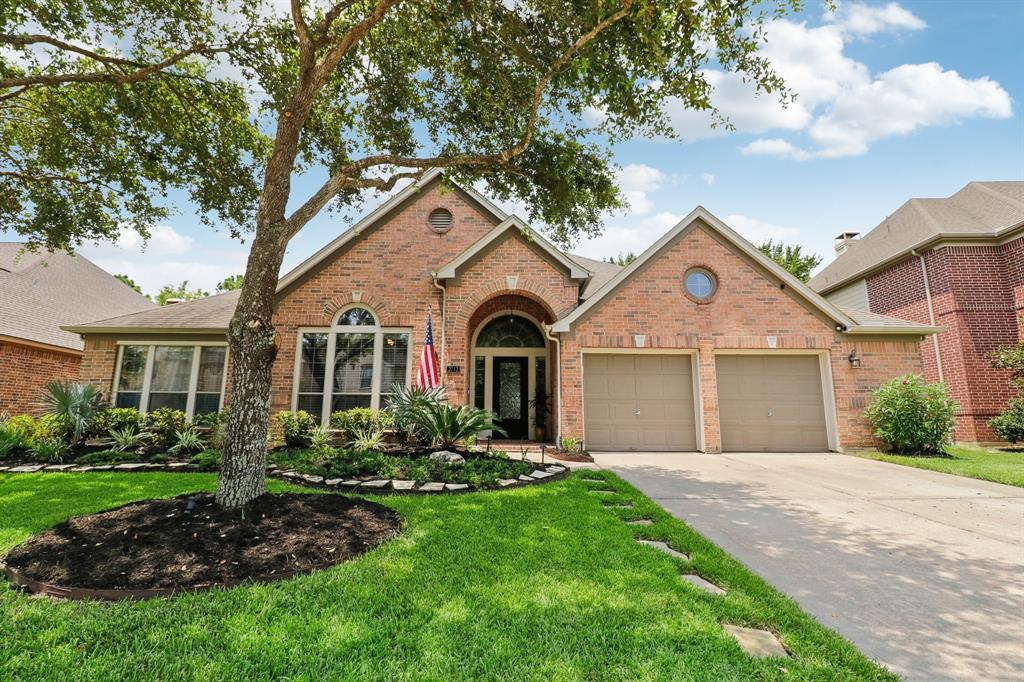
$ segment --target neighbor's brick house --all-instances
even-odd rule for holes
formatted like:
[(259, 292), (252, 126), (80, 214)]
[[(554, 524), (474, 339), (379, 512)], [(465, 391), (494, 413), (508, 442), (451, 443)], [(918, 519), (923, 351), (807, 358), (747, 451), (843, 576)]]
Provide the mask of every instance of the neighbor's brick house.
[(151, 302), (83, 257), (62, 252), (25, 252), (23, 243), (0, 241), (0, 409), (0, 413), (38, 413), (42, 408), (40, 398), (47, 382), (54, 380), (76, 380), (85, 345), (79, 335), (62, 330), (60, 326), (89, 321), (101, 317), (131, 313), (154, 307)]
[(1000, 346), (1016, 344), (1024, 338), (1024, 182), (972, 182), (950, 197), (939, 199), (911, 199), (861, 239), (850, 233), (841, 235), (837, 244), (838, 257), (811, 280), (810, 286), (835, 303), (943, 327), (943, 331), (921, 342), (920, 349), (924, 373), (929, 381), (944, 381), (960, 406), (956, 438), (964, 442), (990, 442), (997, 439), (986, 424), (1016, 393), (1007, 371), (992, 368), (984, 355)]
[[(509, 216), (471, 189), (441, 187), (443, 176), (436, 170), (398, 194), (280, 280), (274, 321), (278, 334), (270, 411), (305, 409), (326, 419), (333, 409), (383, 405), (393, 382), (408, 383), (415, 374), (428, 315), (432, 315), (443, 380), (453, 401), (493, 409), (515, 438), (578, 436), (593, 448), (721, 451), (742, 445), (756, 449), (837, 449), (873, 443), (862, 413), (874, 389), (887, 378), (922, 368), (917, 347), (934, 327), (866, 312), (852, 313), (829, 303), (790, 276), (704, 209), (698, 208), (626, 269), (563, 253), (513, 215)], [(148, 409), (167, 404), (195, 413), (220, 407), (229, 399), (224, 333), (238, 297), (234, 292), (156, 310), (70, 327), (86, 340), (82, 378), (99, 384), (119, 403)]]

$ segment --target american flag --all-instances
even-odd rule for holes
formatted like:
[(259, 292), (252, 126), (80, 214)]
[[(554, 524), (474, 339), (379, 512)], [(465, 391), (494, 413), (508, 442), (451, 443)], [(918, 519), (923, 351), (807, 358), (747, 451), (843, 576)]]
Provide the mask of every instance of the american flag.
[(433, 343), (432, 316), (428, 313), (427, 327), (423, 346), (419, 362), (417, 374), (417, 385), (421, 388), (436, 388), (441, 385), (438, 365)]

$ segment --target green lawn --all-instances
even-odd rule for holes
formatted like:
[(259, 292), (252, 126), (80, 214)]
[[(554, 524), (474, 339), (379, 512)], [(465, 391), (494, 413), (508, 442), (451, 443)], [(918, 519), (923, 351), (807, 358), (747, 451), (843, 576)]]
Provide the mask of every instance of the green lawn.
[[(618, 492), (614, 499), (634, 502), (633, 510), (607, 510), (578, 475), (550, 484), (500, 492), (462, 495), (378, 498), (404, 515), (404, 535), (352, 562), (291, 581), (136, 603), (62, 602), (30, 597), (13, 590), (0, 590), (0, 679), (63, 680), (164, 679), (361, 679), (725, 680), (748, 679), (895, 679), (735, 561), (612, 474), (601, 473)], [(29, 535), (68, 517), (112, 507), (135, 499), (215, 488), (211, 474), (89, 474), (0, 475), (0, 553)], [(750, 659), (720, 628), (719, 621), (767, 627), (779, 634), (795, 659)], [(684, 564), (632, 541), (636, 532), (693, 553), (692, 567), (730, 591), (726, 597), (710, 596), (678, 579)], [(643, 515), (657, 520), (652, 527), (633, 528), (621, 521)]]
[(1017, 486), (1024, 487), (1024, 450), (1014, 450), (959, 446), (953, 446), (947, 451), (952, 457), (924, 457), (892, 455), (873, 450), (850, 452), (854, 455), (909, 466)]

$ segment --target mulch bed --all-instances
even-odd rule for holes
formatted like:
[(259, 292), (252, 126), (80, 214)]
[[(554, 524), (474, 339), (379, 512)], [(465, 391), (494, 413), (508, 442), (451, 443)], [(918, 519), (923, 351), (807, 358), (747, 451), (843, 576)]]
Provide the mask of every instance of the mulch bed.
[(575, 451), (571, 452), (566, 451), (564, 452), (555, 452), (554, 455), (557, 459), (573, 462), (580, 462), (593, 463), (594, 461), (591, 455), (586, 452), (579, 452)]
[[(171, 499), (142, 501), (97, 514), (73, 518), (33, 537), (11, 550), (4, 560), (23, 585), (33, 581), (64, 587), (100, 590), (185, 591), (238, 584), (247, 581), (270, 581), (334, 565), (358, 556), (400, 532), (400, 516), (391, 508), (361, 499), (327, 494), (265, 494), (240, 510), (227, 511), (217, 507), (211, 494), (187, 494)], [(99, 598), (121, 598), (99, 594)], [(144, 597), (158, 594), (127, 595)]]

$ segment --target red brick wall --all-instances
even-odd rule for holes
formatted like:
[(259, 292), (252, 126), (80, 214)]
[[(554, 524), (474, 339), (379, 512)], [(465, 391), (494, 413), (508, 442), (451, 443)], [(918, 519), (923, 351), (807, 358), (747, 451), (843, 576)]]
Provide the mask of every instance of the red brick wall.
[[(569, 281), (563, 269), (540, 254), (521, 237), (513, 234), (501, 240), (482, 256), (463, 267), (457, 280), (448, 284), (444, 329), (441, 322), (441, 292), (433, 286), (431, 275), (493, 229), (495, 221), (459, 192), (439, 191), (437, 185), (424, 190), (401, 209), (281, 297), (274, 320), (281, 340), (273, 371), (272, 413), (291, 408), (295, 354), (299, 327), (328, 327), (339, 309), (354, 302), (353, 292), (359, 292), (361, 304), (373, 309), (383, 325), (412, 329), (410, 360), (414, 367), (420, 353), (428, 310), (434, 314), (435, 345), (445, 365), (459, 365), (460, 371), (444, 377), (455, 401), (467, 401), (469, 318), (495, 297), (513, 295), (521, 299), (516, 308), (535, 316), (543, 311), (545, 321), (550, 321), (554, 312), (570, 309), (578, 297), (578, 286)], [(438, 206), (452, 211), (455, 226), (443, 235), (434, 234), (427, 225), (427, 215)], [(509, 287), (506, 276), (518, 276), (515, 289)]]
[[(819, 316), (703, 228), (698, 227), (679, 236), (659, 257), (646, 265), (576, 325), (573, 333), (565, 335), (562, 345), (562, 434), (583, 437), (582, 352), (585, 348), (633, 348), (635, 334), (645, 334), (644, 348), (698, 349), (706, 450), (713, 452), (721, 450), (718, 416), (715, 350), (731, 349), (803, 350), (828, 354), (831, 360), (840, 447), (866, 446), (874, 443), (862, 413), (873, 390), (889, 377), (921, 369), (916, 337), (898, 337), (885, 340), (860, 339), (835, 332), (834, 323)], [(702, 266), (717, 274), (719, 289), (711, 303), (695, 304), (684, 293), (683, 278), (687, 268)], [(862, 368), (852, 370), (846, 356), (855, 348), (862, 359)], [(767, 337), (774, 337), (774, 349)]]
[(74, 380), (78, 378), (81, 355), (57, 352), (6, 341), (0, 341), (0, 366), (3, 379), (3, 387), (0, 391), (0, 412), (11, 414), (39, 414), (44, 410), (39, 400), (44, 391), (46, 383), (53, 380)]
[[(936, 323), (946, 329), (938, 335), (942, 366), (942, 377), (948, 386), (951, 396), (960, 403), (956, 439), (964, 441), (991, 441), (996, 438), (985, 423), (1015, 395), (1006, 371), (991, 368), (984, 355), (999, 346), (1016, 343), (1021, 337), (1024, 325), (1020, 320), (1024, 304), (1024, 237), (1001, 246), (947, 246), (927, 252), (925, 258)], [(918, 257), (911, 257), (867, 279), (872, 311), (921, 322), (928, 322), (927, 302)], [(923, 366), (928, 380), (937, 381), (939, 376), (934, 357), (934, 342), (929, 339), (921, 344)]]

